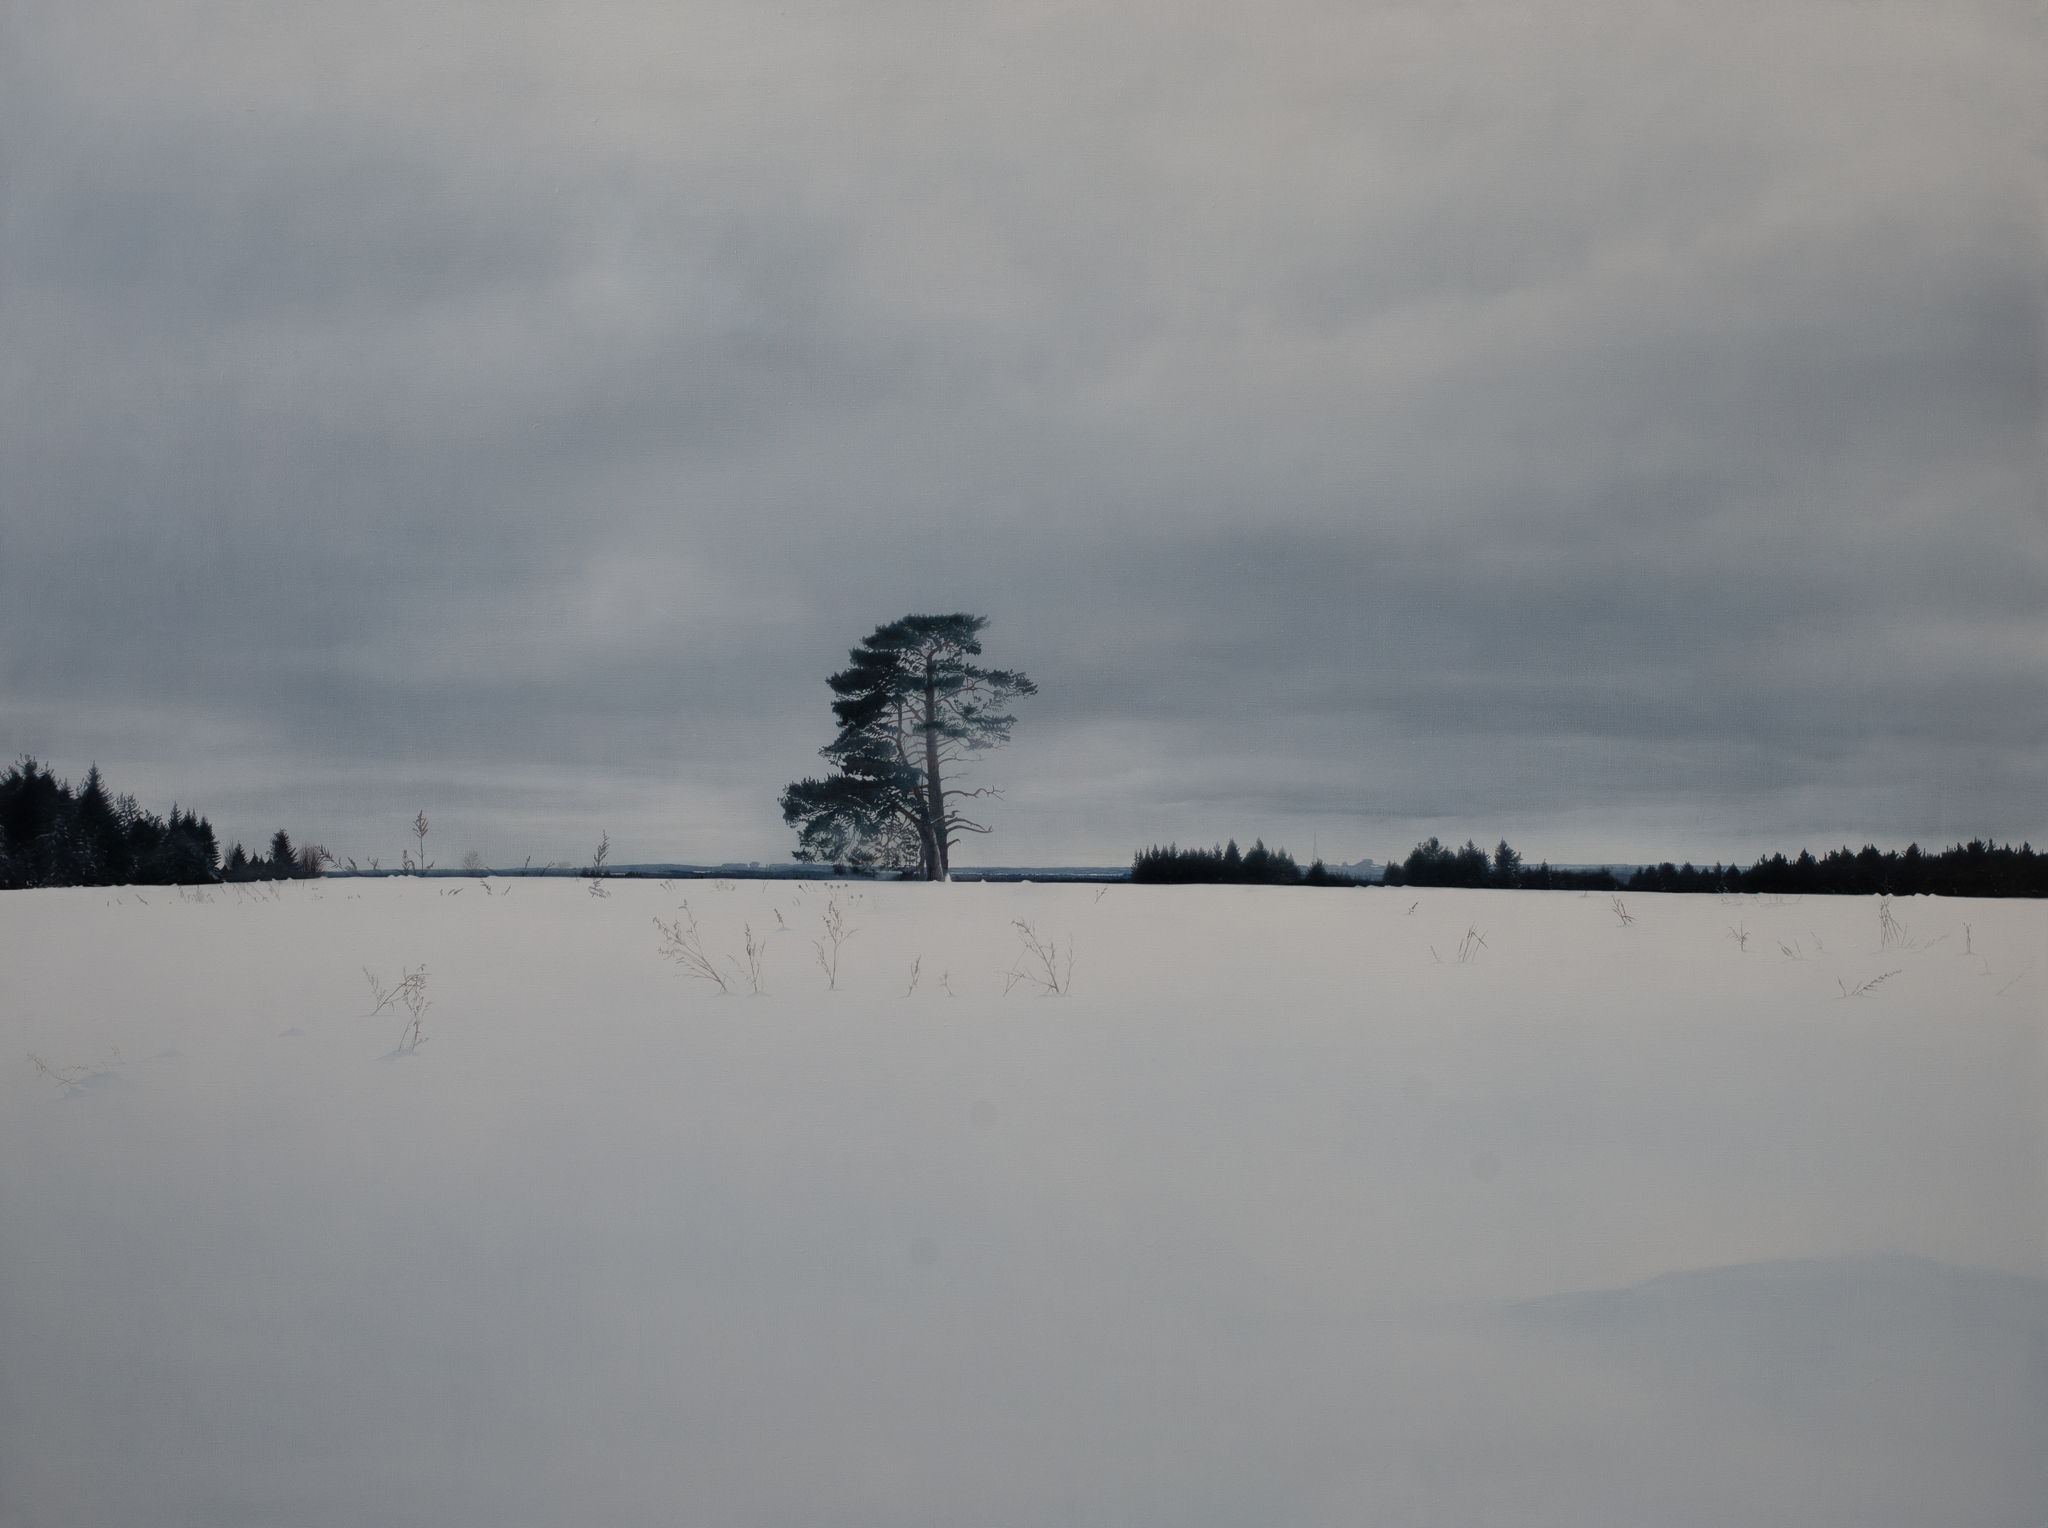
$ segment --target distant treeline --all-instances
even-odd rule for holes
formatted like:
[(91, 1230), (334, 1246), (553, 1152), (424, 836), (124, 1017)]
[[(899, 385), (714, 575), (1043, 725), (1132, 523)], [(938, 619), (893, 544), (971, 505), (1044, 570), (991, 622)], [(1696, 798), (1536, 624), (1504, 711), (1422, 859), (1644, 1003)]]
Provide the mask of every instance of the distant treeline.
[(1639, 867), (1627, 883), (1632, 891), (1708, 891), (1722, 889), (1753, 893), (1871, 895), (1931, 894), (1972, 897), (2048, 897), (2048, 858), (2024, 842), (2019, 848), (1976, 840), (1931, 853), (1914, 844), (1901, 851), (1881, 851), (1870, 845), (1854, 852), (1844, 845), (1817, 858), (1805, 849), (1789, 861), (1782, 852), (1758, 860), (1751, 868), (1656, 865)]
[(283, 829), (274, 835), (269, 858), (250, 856), (236, 843), (223, 865), (213, 827), (203, 818), (174, 805), (168, 819), (141, 809), (132, 796), (111, 794), (95, 764), (76, 791), (32, 757), (25, 756), (0, 776), (0, 888), (135, 884), (198, 884), (228, 880), (283, 879), (317, 875), (327, 856), (318, 848), (295, 849)]
[[(1789, 860), (1782, 852), (1758, 859), (1752, 866), (1648, 864), (1631, 869), (1563, 869), (1541, 862), (1532, 866), (1503, 838), (1490, 854), (1470, 841), (1455, 850), (1433, 837), (1419, 843), (1403, 862), (1387, 866), (1383, 883), (1393, 886), (1558, 890), (1630, 890), (1638, 892), (1893, 895), (1933, 894), (1976, 897), (2048, 896), (2048, 854), (1979, 840), (1930, 853), (1912, 844), (1902, 851), (1838, 848), (1817, 857), (1805, 849)], [(1261, 840), (1245, 852), (1234, 841), (1212, 848), (1153, 847), (1136, 855), (1129, 878), (1138, 883), (1211, 883), (1334, 886), (1368, 884), (1327, 870), (1319, 859), (1305, 871), (1285, 849), (1268, 849)]]
[(1402, 864), (1388, 866), (1383, 880), (1388, 886), (1491, 887), (1506, 889), (1611, 890), (1623, 884), (1608, 870), (1565, 870), (1551, 867), (1546, 861), (1531, 867), (1503, 838), (1490, 856), (1470, 840), (1460, 849), (1452, 850), (1433, 837), (1419, 843)]
[(1331, 874), (1318, 859), (1305, 872), (1288, 850), (1267, 848), (1260, 839), (1249, 851), (1241, 851), (1234, 838), (1225, 846), (1203, 849), (1181, 849), (1176, 846), (1153, 847), (1135, 855), (1130, 878), (1137, 883), (1172, 884), (1206, 883), (1334, 886), (1359, 884), (1349, 878)]
[(1471, 842), (1453, 851), (1433, 837), (1418, 845), (1402, 864), (1387, 867), (1387, 885), (1486, 887), (1513, 889), (1629, 890), (1647, 892), (1897, 895), (1932, 894), (1979, 897), (2048, 896), (2048, 855), (2037, 854), (2029, 844), (1995, 846), (1979, 839), (1930, 854), (1911, 844), (1903, 851), (1835, 849), (1818, 858), (1804, 850), (1791, 860), (1781, 853), (1758, 859), (1752, 866), (1649, 864), (1619, 875), (1607, 870), (1557, 870), (1544, 863), (1531, 867), (1502, 839), (1491, 856)]

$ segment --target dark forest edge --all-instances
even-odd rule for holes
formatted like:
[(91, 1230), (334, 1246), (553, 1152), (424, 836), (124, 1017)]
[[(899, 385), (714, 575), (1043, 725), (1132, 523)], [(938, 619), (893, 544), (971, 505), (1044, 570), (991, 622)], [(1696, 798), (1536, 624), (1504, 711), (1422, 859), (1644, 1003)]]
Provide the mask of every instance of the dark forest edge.
[(1490, 887), (1512, 889), (1628, 890), (1643, 892), (1802, 895), (1937, 895), (1986, 898), (2048, 896), (2048, 858), (2024, 843), (2016, 848), (1979, 839), (1930, 853), (1911, 843), (1904, 851), (1840, 847), (1816, 857), (1805, 848), (1789, 860), (1782, 852), (1762, 857), (1746, 868), (1736, 865), (1646, 864), (1620, 876), (1606, 870), (1557, 870), (1545, 863), (1530, 867), (1503, 839), (1490, 857), (1470, 841), (1453, 851), (1432, 837), (1417, 846), (1400, 866), (1388, 866), (1386, 885)]
[(282, 828), (273, 836), (269, 856), (250, 856), (236, 843), (223, 863), (214, 830), (207, 820), (174, 804), (167, 819), (142, 809), (131, 795), (112, 795), (95, 764), (76, 790), (31, 756), (24, 756), (0, 776), (0, 889), (91, 885), (194, 885), (220, 882), (309, 878), (318, 875), (329, 858), (319, 846), (294, 847)]
[(1231, 883), (1340, 886), (1373, 885), (1524, 890), (1629, 890), (1637, 892), (1804, 895), (1937, 895), (1986, 898), (2048, 896), (2048, 855), (1978, 839), (1929, 854), (1914, 843), (1902, 851), (1840, 847), (1817, 858), (1804, 848), (1789, 860), (1782, 852), (1760, 858), (1751, 866), (1658, 863), (1624, 871), (1531, 865), (1503, 839), (1490, 855), (1471, 841), (1455, 851), (1432, 837), (1417, 845), (1402, 864), (1387, 866), (1383, 882), (1367, 883), (1328, 871), (1319, 859), (1305, 872), (1287, 851), (1258, 844), (1241, 853), (1235, 841), (1212, 849), (1150, 848), (1134, 857), (1130, 880), (1145, 883)]
[(1268, 849), (1260, 839), (1250, 851), (1241, 851), (1234, 838), (1227, 845), (1205, 850), (1155, 846), (1136, 855), (1129, 880), (1143, 884), (1192, 884), (1196, 883), (1343, 886), (1371, 884), (1330, 872), (1318, 858), (1305, 872), (1291, 854), (1283, 849)]
[(1630, 890), (1638, 892), (1805, 895), (1937, 895), (1992, 898), (2048, 896), (2048, 857), (2023, 844), (2016, 848), (1979, 839), (1930, 854), (1914, 844), (1901, 851), (1840, 847), (1817, 858), (1807, 849), (1788, 859), (1782, 852), (1760, 858), (1751, 866), (1658, 863), (1623, 871), (1531, 865), (1503, 839), (1490, 855), (1471, 841), (1455, 851), (1433, 837), (1417, 845), (1403, 863), (1387, 866), (1383, 881), (1367, 882), (1328, 870), (1319, 859), (1304, 871), (1289, 852), (1259, 843), (1242, 852), (1235, 841), (1206, 850), (1154, 846), (1135, 855), (1129, 879), (1136, 883), (1171, 884), (1207, 883), (1336, 886), (1369, 885), (1544, 890)]

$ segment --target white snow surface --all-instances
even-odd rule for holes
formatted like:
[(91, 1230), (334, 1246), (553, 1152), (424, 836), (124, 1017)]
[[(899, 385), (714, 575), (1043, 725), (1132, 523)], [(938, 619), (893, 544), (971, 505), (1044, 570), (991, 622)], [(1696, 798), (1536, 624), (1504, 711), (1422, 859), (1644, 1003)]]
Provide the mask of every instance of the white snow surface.
[[(1874, 899), (1624, 896), (1628, 925), (1605, 894), (1042, 885), (642, 882), (337, 880), (266, 887), (0, 893), (0, 1514), (5, 1527), (694, 1525), (772, 1528), (1214, 1528), (1285, 1525), (1547, 1528), (2036, 1528), (2048, 1519), (2048, 908), (2037, 902), (1897, 901), (1888, 937)], [(687, 904), (731, 994), (665, 960), (655, 923)], [(400, 1051), (404, 1014), (373, 1015), (365, 967), (386, 986), (426, 967), (420, 1046)], [(1064, 994), (1018, 979), (1023, 923), (1073, 963)], [(814, 949), (833, 903), (850, 929), (832, 991)], [(748, 929), (765, 945), (758, 996), (740, 972)]]

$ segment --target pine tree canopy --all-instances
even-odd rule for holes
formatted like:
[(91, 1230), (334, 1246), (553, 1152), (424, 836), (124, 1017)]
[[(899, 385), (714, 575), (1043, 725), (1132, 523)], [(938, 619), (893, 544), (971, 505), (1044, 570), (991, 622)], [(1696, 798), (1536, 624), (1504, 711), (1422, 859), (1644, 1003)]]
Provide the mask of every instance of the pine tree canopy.
[(987, 833), (987, 826), (969, 819), (959, 804), (971, 798), (997, 796), (991, 787), (964, 789), (954, 782), (963, 757), (1008, 743), (1015, 718), (1006, 709), (1013, 700), (1036, 693), (1036, 685), (1021, 672), (976, 666), (986, 617), (962, 614), (908, 616), (879, 627), (849, 654), (849, 667), (828, 678), (839, 733), (820, 753), (835, 772), (794, 782), (780, 798), (784, 819), (799, 831), (798, 860), (917, 871), (923, 879), (945, 879), (961, 833)]

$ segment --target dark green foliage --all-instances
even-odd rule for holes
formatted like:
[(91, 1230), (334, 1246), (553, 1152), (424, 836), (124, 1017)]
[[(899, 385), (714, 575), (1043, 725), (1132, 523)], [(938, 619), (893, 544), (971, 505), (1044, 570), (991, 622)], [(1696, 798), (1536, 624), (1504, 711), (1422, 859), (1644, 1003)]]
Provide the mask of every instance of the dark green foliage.
[(1555, 869), (1546, 863), (1542, 868), (1545, 883), (1540, 889), (1587, 891), (1610, 891), (1620, 889), (1621, 883), (1612, 872), (1605, 869), (1575, 870)]
[(174, 805), (168, 820), (142, 810), (130, 796), (111, 796), (95, 764), (76, 792), (31, 756), (25, 756), (0, 776), (0, 887), (133, 884), (198, 884), (219, 879), (215, 832), (205, 820)]
[(1387, 883), (1423, 886), (1483, 887), (1491, 884), (1491, 865), (1486, 853), (1469, 840), (1461, 850), (1451, 850), (1433, 836), (1416, 846), (1395, 876), (1393, 867), (1389, 867)]
[(1015, 718), (1003, 709), (1011, 700), (1036, 693), (1036, 686), (1021, 672), (982, 668), (967, 661), (981, 653), (979, 637), (987, 618), (962, 613), (942, 616), (912, 615), (877, 628), (850, 656), (850, 667), (828, 678), (840, 732), (820, 753), (836, 772), (793, 782), (779, 799), (785, 821), (798, 830), (797, 860), (867, 868), (914, 869), (922, 879), (945, 879), (961, 832), (988, 832), (958, 809), (964, 799), (998, 794), (989, 788), (966, 790), (947, 783), (963, 756), (1007, 743)]
[(1357, 887), (1375, 884), (1328, 870), (1323, 861), (1317, 858), (1303, 875), (1302, 884), (1312, 886), (1339, 887)]
[(0, 844), (4, 844), (8, 887), (77, 884), (77, 866), (70, 840), (70, 821), (74, 802), (68, 787), (32, 757), (26, 756), (0, 777)]
[(1523, 866), (1520, 854), (1503, 838), (1498, 844), (1493, 856), (1490, 885), (1510, 889), (1520, 886), (1523, 881)]
[(212, 827), (194, 814), (183, 812), (174, 804), (168, 822), (137, 811), (129, 818), (127, 831), (133, 859), (131, 879), (138, 884), (200, 884), (217, 879), (218, 847)]
[(799, 843), (793, 857), (802, 862), (828, 863), (864, 871), (880, 868), (907, 869), (920, 863), (922, 840), (901, 805), (916, 795), (916, 772), (887, 766), (883, 760), (852, 759), (836, 775), (793, 782), (780, 798), (785, 821), (798, 828)]
[(1805, 849), (1789, 860), (1782, 852), (1760, 859), (1747, 870), (1734, 865), (1647, 864), (1619, 880), (1606, 870), (1564, 871), (1543, 863), (1531, 870), (1503, 839), (1489, 868), (1485, 856), (1470, 843), (1454, 852), (1433, 837), (1418, 845), (1402, 865), (1388, 867), (1386, 885), (1511, 887), (1522, 889), (1599, 890), (1629, 889), (1636, 892), (1885, 895), (1932, 894), (1981, 897), (2048, 896), (2048, 856), (2033, 851), (2030, 844), (1995, 846), (1981, 839), (1930, 855), (1913, 844), (1902, 852), (1842, 847), (1817, 858)]
[(1666, 864), (1639, 867), (1627, 883), (1630, 891), (1741, 892), (1764, 894), (1916, 895), (1923, 894), (1981, 897), (2048, 897), (2048, 856), (2033, 851), (2030, 844), (1995, 846), (1981, 838), (1930, 855), (1914, 843), (1902, 851), (1880, 851), (1871, 844), (1853, 852), (1845, 845), (1818, 858), (1805, 849), (1789, 861), (1782, 852), (1758, 859), (1748, 870), (1718, 865), (1709, 870)]
[(1452, 850), (1433, 837), (1420, 842), (1402, 864), (1388, 865), (1383, 882), (1389, 886), (1493, 887), (1507, 889), (1613, 890), (1620, 884), (1607, 871), (1568, 871), (1554, 868), (1546, 860), (1532, 869), (1503, 837), (1490, 859), (1470, 840), (1462, 849)]
[(1240, 851), (1234, 839), (1227, 845), (1206, 850), (1156, 846), (1140, 853), (1134, 859), (1130, 878), (1135, 882), (1159, 884), (1208, 883), (1290, 885), (1308, 884), (1327, 885), (1356, 884), (1327, 872), (1319, 861), (1306, 876), (1291, 854), (1283, 849), (1269, 849), (1259, 840), (1250, 851)]
[(127, 838), (96, 763), (90, 768), (72, 804), (70, 840), (82, 883), (100, 885), (125, 884), (131, 880)]
[[(1640, 866), (1621, 880), (1605, 869), (1563, 870), (1544, 861), (1531, 868), (1503, 838), (1490, 858), (1471, 841), (1455, 851), (1433, 836), (1416, 845), (1403, 863), (1386, 867), (1384, 885), (1560, 890), (1629, 890), (1638, 892), (1893, 895), (1930, 894), (1981, 897), (2048, 897), (2048, 856), (2024, 844), (1995, 846), (1982, 838), (1932, 854), (1914, 844), (1901, 851), (1840, 847), (1817, 858), (1805, 849), (1789, 860), (1782, 852), (1760, 859), (1751, 867), (1662, 863)], [(1262, 879), (1241, 871), (1235, 842), (1225, 850), (1154, 849), (1138, 856), (1131, 878), (1155, 881), (1230, 881)], [(1317, 866), (1295, 878), (1307, 884), (1343, 884)]]
[(268, 856), (248, 856), (238, 842), (232, 847), (219, 877), (225, 881), (236, 882), (312, 878), (320, 875), (327, 858), (322, 850), (315, 846), (294, 846), (287, 832), (280, 828), (272, 837)]

